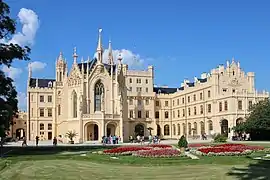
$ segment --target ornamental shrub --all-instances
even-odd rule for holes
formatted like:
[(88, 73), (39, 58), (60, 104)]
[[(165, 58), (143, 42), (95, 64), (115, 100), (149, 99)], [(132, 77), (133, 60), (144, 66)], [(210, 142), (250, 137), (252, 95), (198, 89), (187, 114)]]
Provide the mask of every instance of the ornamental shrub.
[(227, 137), (223, 135), (219, 134), (217, 134), (214, 138), (214, 142), (217, 143), (223, 143), (227, 142)]
[(178, 142), (178, 147), (181, 148), (187, 148), (188, 147), (188, 143), (184, 135), (182, 135)]

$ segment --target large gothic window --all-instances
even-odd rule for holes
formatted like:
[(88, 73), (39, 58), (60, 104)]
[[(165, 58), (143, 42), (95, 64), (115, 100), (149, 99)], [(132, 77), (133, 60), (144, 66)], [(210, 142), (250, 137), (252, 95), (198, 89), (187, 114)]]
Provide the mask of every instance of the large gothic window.
[(73, 92), (73, 98), (72, 96), (73, 103), (73, 118), (77, 118), (77, 94), (74, 90)]
[(95, 88), (95, 104), (94, 108), (95, 106), (95, 111), (101, 111), (102, 95), (103, 92), (104, 94), (104, 86), (101, 82), (100, 80), (96, 83)]

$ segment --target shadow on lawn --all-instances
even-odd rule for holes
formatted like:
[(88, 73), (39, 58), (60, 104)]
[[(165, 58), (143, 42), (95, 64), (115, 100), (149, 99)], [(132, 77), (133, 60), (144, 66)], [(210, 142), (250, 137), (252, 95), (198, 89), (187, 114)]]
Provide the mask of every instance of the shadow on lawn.
[(32, 146), (24, 147), (5, 147), (0, 148), (0, 156), (3, 157), (12, 157), (28, 155), (50, 155), (57, 154), (63, 152), (69, 151), (69, 152), (88, 151), (100, 150), (104, 149), (108, 149), (116, 147), (117, 146), (99, 146), (101, 145), (93, 146), (79, 146), (73, 145), (75, 146), (40, 146), (36, 147)]
[(237, 168), (233, 167), (227, 174), (228, 176), (232, 176), (235, 177), (240, 180), (270, 180), (270, 161), (265, 160), (261, 160), (256, 162), (255, 162), (248, 165), (247, 167), (243, 168)]

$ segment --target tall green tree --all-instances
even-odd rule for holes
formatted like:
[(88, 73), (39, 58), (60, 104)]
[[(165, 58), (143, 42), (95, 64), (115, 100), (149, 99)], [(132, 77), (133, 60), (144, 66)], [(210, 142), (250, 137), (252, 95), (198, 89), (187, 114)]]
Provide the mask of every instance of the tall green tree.
[[(5, 137), (5, 131), (9, 129), (10, 123), (14, 115), (16, 115), (18, 108), (17, 92), (13, 84), (13, 80), (5, 75), (3, 71), (0, 69), (0, 137)], [(10, 67), (15, 59), (20, 60), (29, 60), (30, 48), (26, 46), (23, 47), (17, 44), (9, 43), (0, 43), (0, 65), (1, 69), (3, 65)], [(0, 0), (0, 38), (1, 42), (8, 42), (12, 37), (16, 31), (16, 24), (15, 20), (10, 17), (10, 7), (4, 1)]]
[(251, 107), (249, 111), (250, 111), (249, 117), (248, 115), (247, 118), (246, 122), (243, 123), (238, 125), (234, 128), (236, 131), (245, 132), (265, 131), (269, 131), (270, 129), (270, 101), (268, 98), (264, 100), (259, 102)]

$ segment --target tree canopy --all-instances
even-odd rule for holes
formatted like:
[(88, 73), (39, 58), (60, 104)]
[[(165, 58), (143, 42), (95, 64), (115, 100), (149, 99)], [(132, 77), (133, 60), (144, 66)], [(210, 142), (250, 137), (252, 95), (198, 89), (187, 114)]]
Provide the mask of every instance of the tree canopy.
[(242, 132), (246, 132), (265, 131), (269, 131), (270, 129), (270, 101), (268, 98), (255, 104), (249, 109), (250, 113), (248, 117), (247, 115), (247, 119), (246, 122), (239, 124), (233, 128), (236, 130), (234, 131)]
[[(0, 67), (4, 65), (10, 67), (15, 59), (20, 60), (30, 60), (29, 56), (31, 49), (26, 46), (23, 47), (17, 44), (9, 43), (9, 42), (16, 31), (16, 22), (10, 16), (10, 8), (4, 1), (0, 0), (0, 58)], [(4, 72), (0, 69), (0, 137), (5, 137), (5, 130), (8, 130), (10, 125), (10, 121), (17, 112), (18, 111), (18, 107), (17, 92), (12, 79), (6, 76)]]

